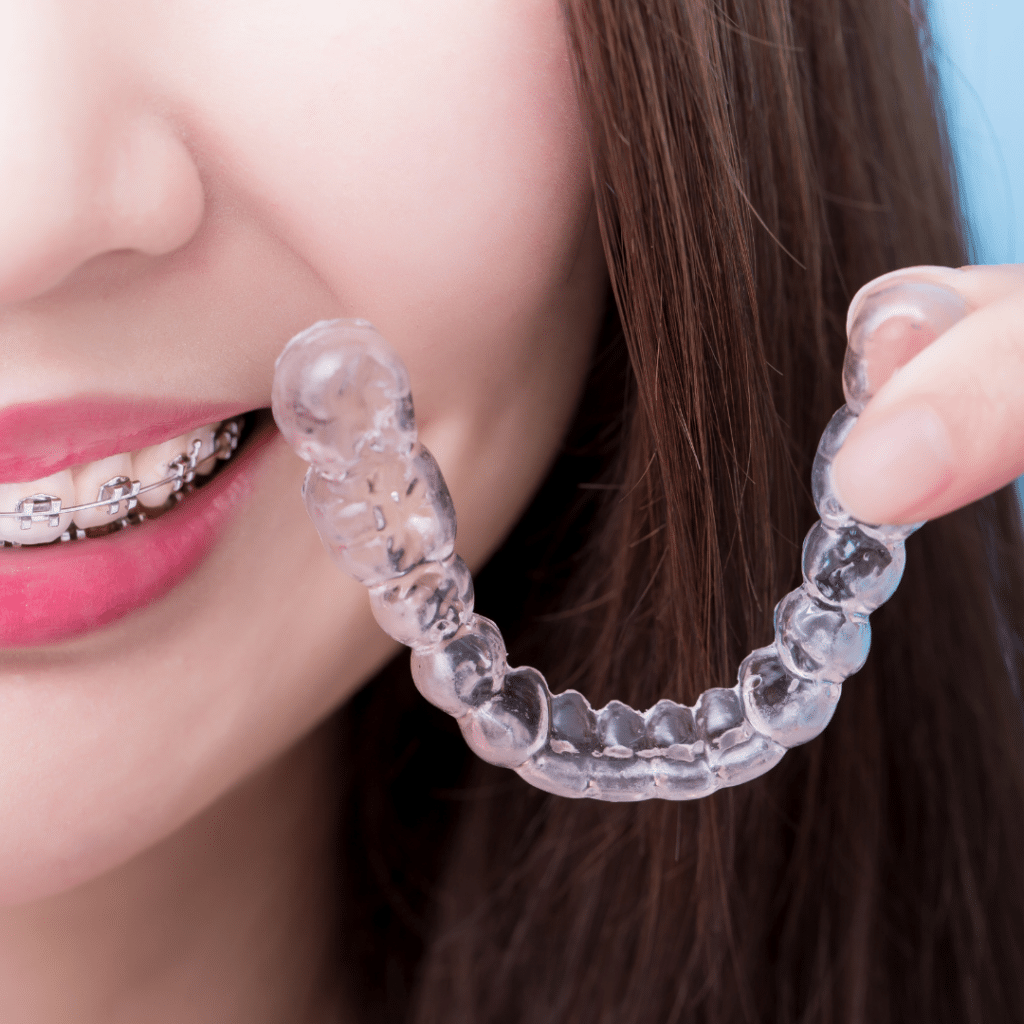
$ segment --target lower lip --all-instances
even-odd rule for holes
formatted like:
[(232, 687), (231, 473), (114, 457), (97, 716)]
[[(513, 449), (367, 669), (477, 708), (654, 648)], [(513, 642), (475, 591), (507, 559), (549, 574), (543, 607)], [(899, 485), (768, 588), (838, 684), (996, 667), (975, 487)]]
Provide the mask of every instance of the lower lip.
[(239, 454), (210, 481), (164, 516), (105, 537), (33, 549), (27, 548), (0, 551), (0, 648), (28, 647), (67, 640), (116, 621), (157, 600), (184, 581), (210, 551), (238, 509), (250, 495), (260, 455), (277, 433), (270, 423), (251, 437)]

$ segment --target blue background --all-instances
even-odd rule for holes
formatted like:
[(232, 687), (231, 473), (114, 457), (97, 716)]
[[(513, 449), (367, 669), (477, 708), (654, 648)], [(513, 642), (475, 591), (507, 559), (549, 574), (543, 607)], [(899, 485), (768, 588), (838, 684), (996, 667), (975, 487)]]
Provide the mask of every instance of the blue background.
[(1024, 28), (1024, 0), (929, 0), (936, 61), (961, 180), (961, 200), (971, 228), (972, 260), (985, 263), (1024, 262)]
[[(934, 55), (950, 126), (961, 189), (961, 203), (968, 219), (972, 261), (980, 263), (1024, 262), (1024, 0), (928, 0), (934, 46)], [(1018, 493), (1024, 507), (1024, 476), (1018, 479)]]

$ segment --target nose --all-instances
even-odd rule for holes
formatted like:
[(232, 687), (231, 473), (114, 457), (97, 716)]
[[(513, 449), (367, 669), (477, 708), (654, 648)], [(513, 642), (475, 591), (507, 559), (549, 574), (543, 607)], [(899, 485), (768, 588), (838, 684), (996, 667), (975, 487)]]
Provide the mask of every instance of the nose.
[[(4, 1), (0, 15), (0, 306), (24, 302), (52, 290), (85, 263), (104, 254), (127, 250), (158, 257), (183, 247), (195, 233), (203, 218), (204, 194), (197, 167), (177, 128), (150, 102), (137, 76), (103, 45), (101, 28), (71, 17), (77, 5), (36, 0)], [(78, 10), (97, 12), (97, 5), (86, 4)]]

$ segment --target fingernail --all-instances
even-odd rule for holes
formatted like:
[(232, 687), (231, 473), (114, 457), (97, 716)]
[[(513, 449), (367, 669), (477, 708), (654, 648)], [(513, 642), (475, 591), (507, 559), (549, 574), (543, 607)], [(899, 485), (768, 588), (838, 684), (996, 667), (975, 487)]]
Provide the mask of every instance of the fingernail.
[(883, 415), (875, 422), (856, 428), (835, 457), (832, 468), (834, 485), (841, 503), (856, 518), (866, 523), (889, 524), (912, 522), (922, 517), (916, 514), (945, 489), (953, 476), (953, 449), (946, 426), (934, 409), (925, 404), (915, 404)]
[(917, 284), (931, 285), (949, 293), (966, 306), (965, 301), (959, 291), (963, 271), (948, 267), (923, 265), (901, 269), (887, 273), (868, 282), (861, 287), (852, 299), (848, 310), (846, 327), (848, 336), (865, 301), (877, 292), (897, 286), (904, 283), (912, 285)]

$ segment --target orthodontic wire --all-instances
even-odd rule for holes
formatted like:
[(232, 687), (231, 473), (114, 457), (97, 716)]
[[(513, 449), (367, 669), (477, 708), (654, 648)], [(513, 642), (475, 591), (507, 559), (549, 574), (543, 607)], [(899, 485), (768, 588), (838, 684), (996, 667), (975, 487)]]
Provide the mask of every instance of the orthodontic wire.
[(866, 296), (850, 329), (843, 379), (847, 403), (832, 417), (819, 442), (812, 472), (812, 492), (820, 518), (805, 536), (802, 553), (803, 583), (775, 606), (775, 642), (752, 652), (740, 665), (734, 687), (706, 689), (692, 707), (664, 699), (642, 713), (615, 699), (598, 711), (575, 689), (552, 695), (542, 674), (532, 667), (509, 667), (499, 627), (473, 611), (473, 582), (467, 566), (454, 551), (456, 520), (451, 498), (437, 463), (417, 439), (408, 374), (400, 359), (366, 320), (321, 321), (293, 338), (276, 361), (272, 412), (282, 434), (309, 466), (303, 486), (305, 506), (333, 560), (369, 590), (371, 612), (388, 635), (411, 648), (412, 679), (424, 698), (455, 717), (470, 748), (485, 761), (514, 769), (528, 783), (558, 795), (616, 801), (695, 799), (754, 778), (774, 767), (788, 749), (814, 739), (830, 721), (842, 692), (842, 682), (865, 664), (870, 644), (869, 614), (894, 594), (905, 565), (904, 540), (923, 524), (890, 526), (859, 523), (840, 505), (832, 483), (831, 462), (877, 387), (870, 379), (874, 359), (882, 353), (872, 342), (878, 326), (895, 316), (906, 317), (926, 343), (970, 311), (959, 296), (931, 284), (905, 281)]
[(17, 503), (13, 512), (0, 512), (0, 518), (13, 518), (19, 521), (22, 530), (30, 529), (33, 522), (47, 522), (50, 527), (59, 527), (61, 517), (82, 511), (107, 506), (109, 515), (116, 516), (123, 501), (126, 513), (137, 506), (139, 496), (161, 487), (172, 485), (172, 493), (177, 493), (187, 484), (193, 481), (197, 467), (213, 460), (228, 460), (238, 445), (243, 417), (237, 417), (222, 424), (213, 439), (213, 451), (202, 459), (198, 457), (202, 447), (202, 441), (194, 438), (190, 451), (182, 454), (169, 461), (168, 466), (174, 469), (172, 475), (145, 486), (125, 476), (115, 477), (100, 486), (96, 502), (64, 507), (59, 496), (41, 493), (28, 496)]

